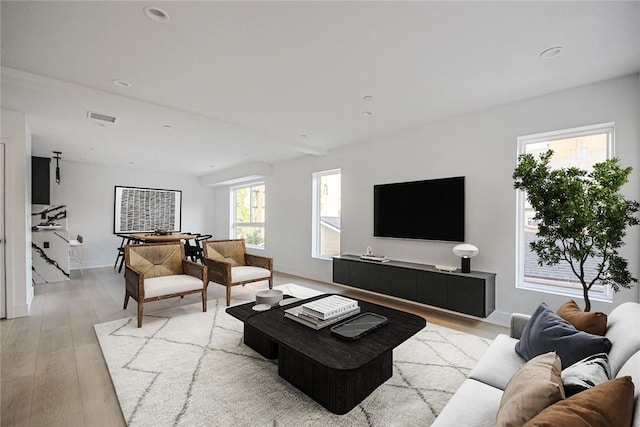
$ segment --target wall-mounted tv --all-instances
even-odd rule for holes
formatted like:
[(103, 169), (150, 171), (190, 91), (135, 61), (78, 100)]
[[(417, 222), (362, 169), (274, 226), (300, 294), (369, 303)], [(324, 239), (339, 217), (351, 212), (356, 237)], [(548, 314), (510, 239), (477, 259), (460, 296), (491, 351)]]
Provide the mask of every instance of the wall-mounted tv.
[(465, 177), (456, 177), (409, 182), (374, 185), (374, 237), (384, 237), (461, 242), (465, 241)]

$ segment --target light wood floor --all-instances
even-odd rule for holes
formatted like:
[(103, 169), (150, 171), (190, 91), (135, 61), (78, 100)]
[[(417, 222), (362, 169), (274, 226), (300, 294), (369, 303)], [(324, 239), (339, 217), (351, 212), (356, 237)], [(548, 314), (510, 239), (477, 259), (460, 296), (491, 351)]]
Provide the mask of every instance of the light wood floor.
[[(138, 305), (131, 299), (127, 310), (123, 310), (124, 284), (123, 276), (110, 268), (86, 269), (82, 274), (75, 270), (70, 281), (36, 286), (30, 316), (21, 318), (0, 321), (1, 385), (1, 426), (125, 426), (113, 386), (93, 328), (94, 324), (136, 315)], [(298, 277), (276, 273), (274, 284), (295, 283), (326, 292), (339, 293), (390, 306), (420, 315), (433, 323), (493, 339), (498, 333), (505, 333), (506, 329), (475, 320), (443, 313), (418, 304), (407, 303), (393, 298), (387, 298), (341, 286), (316, 282)], [(145, 304), (145, 314), (181, 305), (200, 302), (199, 296), (191, 295), (182, 299), (177, 298)], [(212, 299), (224, 297), (225, 288), (211, 283), (207, 298)]]

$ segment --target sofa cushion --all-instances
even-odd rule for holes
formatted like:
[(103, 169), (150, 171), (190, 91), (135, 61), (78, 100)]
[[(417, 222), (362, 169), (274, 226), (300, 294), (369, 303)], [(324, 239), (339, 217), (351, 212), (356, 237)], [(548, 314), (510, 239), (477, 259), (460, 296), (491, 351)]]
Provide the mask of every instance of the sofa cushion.
[(163, 276), (145, 279), (144, 284), (145, 299), (150, 298), (193, 290), (202, 290), (204, 286), (203, 280), (189, 275), (180, 274), (180, 275)]
[(640, 304), (631, 302), (627, 302), (616, 307), (608, 316), (608, 324), (606, 336), (612, 343), (612, 348), (608, 353), (611, 370), (613, 377), (618, 376), (618, 372), (623, 364), (635, 353), (640, 351)]
[(633, 414), (633, 405), (634, 385), (629, 375), (611, 380), (552, 405), (548, 407), (524, 425), (527, 427), (546, 426), (630, 426)]
[(548, 406), (565, 398), (561, 378), (561, 360), (553, 351), (538, 356), (532, 359), (516, 372), (507, 385), (502, 396), (499, 409), (497, 414), (496, 425), (500, 427), (510, 427), (521, 426)]
[(584, 358), (597, 353), (608, 353), (611, 347), (611, 343), (607, 338), (579, 331), (572, 325), (549, 309), (545, 303), (541, 303), (525, 327), (521, 338), (514, 350), (526, 360), (530, 360), (538, 355), (554, 351), (560, 356), (563, 368), (567, 367)]
[(504, 391), (504, 389), (514, 373), (524, 365), (526, 361), (519, 355), (514, 350), (517, 340), (504, 334), (499, 334), (489, 347), (469, 374), (469, 378), (475, 379)]
[(607, 325), (607, 315), (601, 312), (584, 312), (580, 309), (575, 301), (571, 300), (559, 307), (556, 313), (562, 318), (566, 320), (579, 330), (596, 335), (605, 336)]
[(561, 376), (566, 396), (568, 397), (607, 381), (611, 379), (610, 369), (607, 354), (605, 353), (600, 353), (588, 357), (570, 366), (562, 371)]
[(432, 425), (432, 427), (458, 427), (463, 426), (486, 427), (495, 427), (496, 415), (498, 410), (502, 391), (478, 381), (471, 379), (466, 379), (447, 404)]
[(631, 376), (635, 383), (634, 406), (635, 410), (633, 427), (640, 427), (640, 351), (639, 351), (629, 358), (619, 371), (618, 376)]

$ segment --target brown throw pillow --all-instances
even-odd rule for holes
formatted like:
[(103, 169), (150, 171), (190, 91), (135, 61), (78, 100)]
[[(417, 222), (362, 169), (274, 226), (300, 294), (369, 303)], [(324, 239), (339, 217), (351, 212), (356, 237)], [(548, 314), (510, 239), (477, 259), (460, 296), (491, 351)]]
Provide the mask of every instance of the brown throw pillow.
[(570, 427), (607, 426), (630, 426), (633, 417), (634, 403), (634, 385), (630, 376), (625, 376), (608, 381), (549, 406), (525, 424), (525, 427), (560, 426)]
[(561, 306), (556, 313), (561, 317), (573, 325), (576, 329), (596, 335), (605, 336), (607, 325), (607, 315), (601, 312), (583, 312), (578, 306), (575, 301), (571, 300)]
[(505, 388), (497, 415), (496, 426), (502, 427), (521, 426), (544, 409), (565, 397), (561, 379), (561, 360), (553, 351), (533, 358), (519, 369), (512, 377)]

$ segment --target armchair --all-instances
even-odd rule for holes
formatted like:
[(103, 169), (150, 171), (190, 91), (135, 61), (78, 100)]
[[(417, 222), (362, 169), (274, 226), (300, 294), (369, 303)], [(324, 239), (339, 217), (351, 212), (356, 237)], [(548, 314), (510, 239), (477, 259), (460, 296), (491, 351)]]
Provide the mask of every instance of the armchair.
[(125, 263), (125, 290), (124, 309), (127, 308), (129, 297), (133, 298), (138, 304), (138, 328), (142, 325), (144, 303), (174, 297), (197, 293), (202, 293), (202, 300), (203, 312), (206, 312), (208, 283), (206, 266), (185, 259), (184, 247), (180, 242), (174, 243), (164, 243), (129, 245), (124, 247)]
[(222, 285), (226, 287), (226, 305), (230, 306), (231, 288), (233, 286), (259, 281), (268, 280), (269, 288), (273, 288), (273, 262), (272, 258), (264, 257), (255, 255), (247, 254), (245, 250), (245, 243), (244, 239), (234, 239), (230, 240), (209, 240), (203, 242), (204, 262), (208, 269), (208, 280)]

